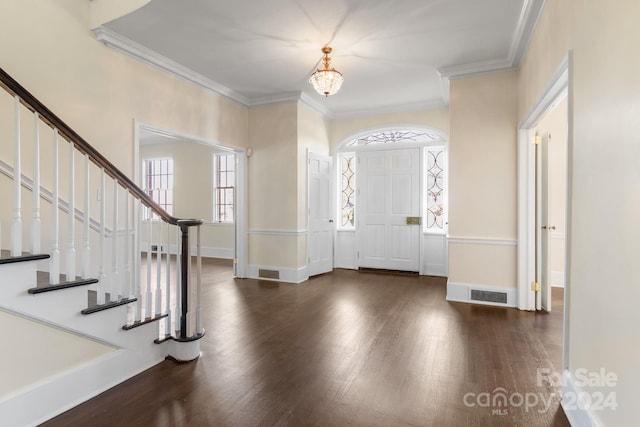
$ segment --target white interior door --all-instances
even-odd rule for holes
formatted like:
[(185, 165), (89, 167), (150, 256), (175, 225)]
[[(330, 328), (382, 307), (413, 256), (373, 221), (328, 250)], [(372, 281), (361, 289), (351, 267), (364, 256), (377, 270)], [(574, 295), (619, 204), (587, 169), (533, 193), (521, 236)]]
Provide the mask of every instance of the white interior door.
[(410, 149), (369, 151), (359, 153), (357, 166), (358, 174), (357, 213), (358, 259), (359, 267), (409, 271), (419, 271), (420, 234), (422, 228), (420, 224), (407, 224), (408, 217), (421, 218), (420, 205), (420, 148)]
[(549, 235), (550, 231), (549, 218), (549, 177), (548, 170), (549, 136), (548, 133), (542, 135), (536, 147), (536, 165), (537, 169), (536, 178), (536, 276), (536, 282), (540, 283), (540, 291), (536, 293), (536, 310), (542, 310), (551, 311), (552, 305), (550, 276), (549, 249)]
[(313, 153), (309, 153), (308, 164), (308, 205), (309, 209), (308, 250), (308, 267), (310, 276), (326, 273), (333, 269), (333, 227), (331, 195), (332, 169), (332, 157), (320, 155)]

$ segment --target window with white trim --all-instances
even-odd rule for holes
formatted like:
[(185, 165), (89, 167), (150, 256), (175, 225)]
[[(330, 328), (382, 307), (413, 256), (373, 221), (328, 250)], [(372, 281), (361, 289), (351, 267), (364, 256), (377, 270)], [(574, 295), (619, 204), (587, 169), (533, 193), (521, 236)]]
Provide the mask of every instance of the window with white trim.
[(235, 154), (223, 153), (215, 153), (214, 158), (214, 221), (222, 223), (232, 223), (234, 219), (235, 191)]
[[(174, 197), (174, 179), (173, 158), (164, 158), (162, 159), (145, 159), (143, 162), (143, 173), (144, 191), (161, 207), (169, 214), (173, 215)], [(145, 216), (149, 218), (150, 209)], [(158, 218), (154, 213), (153, 218)]]

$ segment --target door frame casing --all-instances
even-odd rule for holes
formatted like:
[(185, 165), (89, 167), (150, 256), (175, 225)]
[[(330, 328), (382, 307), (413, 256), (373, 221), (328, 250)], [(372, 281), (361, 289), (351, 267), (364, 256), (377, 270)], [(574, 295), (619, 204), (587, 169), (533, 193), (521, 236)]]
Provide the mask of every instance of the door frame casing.
[(572, 87), (571, 74), (572, 54), (570, 50), (559, 65), (539, 99), (530, 110), (518, 127), (518, 250), (517, 254), (518, 266), (518, 309), (523, 310), (535, 310), (535, 293), (531, 288), (531, 283), (535, 281), (536, 259), (536, 238), (535, 234), (536, 220), (536, 194), (535, 145), (531, 142), (534, 135), (534, 128), (561, 97), (567, 96), (567, 174), (566, 247), (564, 313), (563, 368), (568, 366), (569, 315), (570, 309), (569, 297), (571, 290), (570, 274), (571, 270), (572, 202), (573, 150)]
[[(411, 124), (403, 123), (369, 127), (351, 134), (334, 147), (332, 151), (335, 167), (334, 175), (336, 180), (334, 187), (336, 194), (334, 198), (336, 218), (341, 218), (337, 203), (339, 192), (338, 184), (340, 180), (339, 171), (339, 158), (341, 153), (356, 153), (366, 151), (391, 150), (407, 148), (421, 148), (420, 163), (420, 202), (423, 207), (424, 195), (424, 174), (426, 166), (424, 160), (424, 148), (429, 147), (444, 147), (445, 151), (447, 172), (445, 180), (447, 186), (449, 181), (449, 138), (448, 133), (436, 127), (422, 124)], [(377, 144), (349, 146), (352, 141), (371, 134), (391, 131), (424, 131), (436, 137), (435, 141), (411, 142), (404, 142), (397, 144)], [(445, 275), (448, 275), (448, 210), (445, 228), (442, 232), (426, 232), (421, 229), (419, 253), (420, 251), (419, 275), (427, 274), (424, 258), (425, 250), (425, 236), (443, 236), (445, 245), (444, 252), (444, 265)], [(334, 265), (338, 251), (335, 246), (339, 244), (338, 233), (354, 233), (354, 251), (355, 265), (343, 268), (357, 268), (358, 261), (356, 255), (359, 238), (355, 237), (357, 228), (350, 230), (340, 229), (336, 220), (334, 240)], [(448, 208), (448, 195), (446, 201)]]
[(140, 165), (140, 136), (144, 131), (190, 141), (212, 147), (218, 148), (232, 152), (236, 155), (236, 163), (237, 169), (236, 173), (235, 204), (235, 219), (234, 223), (235, 237), (234, 275), (238, 278), (247, 278), (248, 255), (247, 208), (248, 204), (247, 189), (247, 154), (245, 148), (216, 142), (170, 129), (165, 128), (134, 119), (134, 182), (139, 185), (141, 176)]

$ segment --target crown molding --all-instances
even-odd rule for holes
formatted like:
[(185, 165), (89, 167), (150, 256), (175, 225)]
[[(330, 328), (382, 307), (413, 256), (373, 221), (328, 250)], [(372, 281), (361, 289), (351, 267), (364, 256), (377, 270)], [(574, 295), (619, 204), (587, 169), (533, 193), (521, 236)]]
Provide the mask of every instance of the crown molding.
[(333, 117), (334, 113), (326, 107), (327, 106), (320, 102), (314, 97), (310, 95), (305, 92), (300, 92), (300, 102), (306, 105), (321, 114), (326, 118), (330, 119)]
[(292, 92), (285, 92), (280, 94), (265, 96), (264, 97), (250, 98), (248, 101), (247, 106), (252, 107), (281, 103), (299, 102), (301, 95), (301, 91), (294, 91)]
[(521, 12), (513, 37), (508, 57), (513, 67), (519, 67), (523, 57), (528, 47), (544, 7), (546, 0), (525, 0)]
[(251, 98), (248, 106), (253, 107), (284, 103), (290, 103), (299, 102), (306, 105), (320, 114), (327, 118), (332, 115), (331, 111), (322, 104), (316, 101), (313, 97), (302, 91), (295, 91), (293, 92), (288, 92), (276, 95), (255, 98)]
[(438, 70), (443, 81), (443, 85), (448, 84), (447, 80), (467, 77), (471, 77), (494, 72), (513, 70), (518, 68), (531, 39), (544, 6), (546, 0), (524, 0), (520, 15), (515, 29), (513, 35), (512, 42), (507, 57), (484, 61), (441, 67)]
[(221, 95), (246, 106), (250, 105), (249, 99), (237, 92), (202, 75), (160, 54), (137, 43), (103, 26), (92, 30), (96, 39), (111, 48), (164, 71), (202, 87), (213, 91)]
[(442, 79), (446, 79), (453, 80), (458, 78), (471, 77), (495, 72), (512, 70), (518, 68), (513, 65), (511, 60), (507, 58), (503, 59), (495, 59), (451, 66), (441, 67), (438, 70)]
[(471, 63), (441, 67), (437, 70), (441, 79), (441, 99), (409, 104), (387, 106), (383, 107), (342, 112), (333, 112), (325, 105), (303, 91), (291, 92), (266, 97), (249, 98), (186, 67), (111, 30), (103, 26), (92, 30), (97, 40), (111, 48), (201, 87), (208, 89), (247, 107), (251, 107), (290, 102), (301, 102), (329, 119), (348, 119), (398, 113), (404, 113), (429, 109), (446, 108), (449, 103), (449, 84), (451, 79), (475, 76), (490, 73), (517, 69), (525, 53), (545, 4), (546, 0), (524, 0), (507, 57)]
[(249, 98), (190, 69), (111, 30), (103, 26), (101, 26), (92, 30), (97, 40), (106, 46), (147, 64), (153, 66), (180, 78), (217, 93), (247, 107), (251, 107), (281, 103), (300, 101), (327, 117), (331, 116), (330, 110), (305, 93), (300, 91), (255, 98)]

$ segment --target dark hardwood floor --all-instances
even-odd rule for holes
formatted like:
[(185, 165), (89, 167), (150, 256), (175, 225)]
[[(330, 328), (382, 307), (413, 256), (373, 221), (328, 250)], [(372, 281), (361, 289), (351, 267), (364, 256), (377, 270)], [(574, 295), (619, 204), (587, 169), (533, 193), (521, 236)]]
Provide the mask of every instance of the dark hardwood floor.
[[(554, 295), (556, 311), (550, 314), (445, 302), (446, 281), (442, 278), (362, 273), (340, 269), (298, 285), (254, 280), (233, 280), (227, 261), (208, 260), (205, 264), (204, 319), (207, 334), (202, 342), (202, 355), (197, 361), (181, 365), (168, 360), (44, 424), (50, 426), (474, 426), (569, 426), (556, 397), (559, 390), (535, 383), (537, 368), (560, 372), (562, 347), (562, 289)], [(484, 406), (502, 391), (512, 403), (505, 406)], [(540, 403), (527, 409), (518, 396), (533, 403), (536, 396)], [(547, 409), (541, 399), (551, 399)]]

